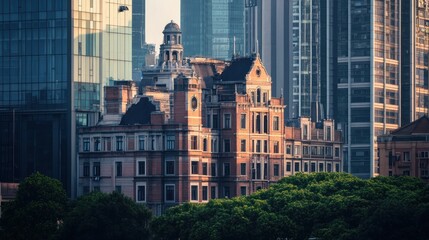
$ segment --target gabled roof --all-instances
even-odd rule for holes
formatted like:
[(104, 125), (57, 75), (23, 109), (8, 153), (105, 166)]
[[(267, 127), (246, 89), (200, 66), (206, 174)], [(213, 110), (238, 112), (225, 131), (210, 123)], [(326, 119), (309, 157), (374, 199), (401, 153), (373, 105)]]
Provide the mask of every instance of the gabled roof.
[(220, 79), (223, 81), (246, 81), (246, 75), (250, 72), (253, 65), (254, 59), (253, 57), (243, 57), (241, 58), (237, 58), (232, 60), (231, 64), (227, 67), (225, 69), (222, 73)]
[(391, 132), (391, 135), (409, 135), (428, 134), (429, 132), (429, 120), (428, 116), (425, 115), (415, 121), (395, 130)]
[(156, 111), (156, 106), (150, 101), (148, 97), (142, 97), (138, 103), (131, 106), (124, 115), (121, 120), (120, 125), (125, 125), (144, 124), (150, 124), (151, 114), (152, 112)]

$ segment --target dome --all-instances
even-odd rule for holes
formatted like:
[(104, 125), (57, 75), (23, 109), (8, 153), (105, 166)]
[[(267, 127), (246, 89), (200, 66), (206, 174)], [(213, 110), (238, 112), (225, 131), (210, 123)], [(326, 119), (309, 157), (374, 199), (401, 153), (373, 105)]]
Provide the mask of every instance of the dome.
[(164, 29), (163, 33), (181, 33), (181, 31), (179, 25), (175, 23), (172, 21), (166, 25)]

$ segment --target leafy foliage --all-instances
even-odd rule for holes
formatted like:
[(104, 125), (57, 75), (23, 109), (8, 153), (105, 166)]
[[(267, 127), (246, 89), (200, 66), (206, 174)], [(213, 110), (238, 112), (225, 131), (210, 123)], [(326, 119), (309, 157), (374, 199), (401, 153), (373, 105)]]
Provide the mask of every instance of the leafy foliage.
[(60, 220), (62, 219), (66, 211), (67, 201), (67, 197), (61, 183), (57, 180), (50, 178), (39, 173), (36, 173), (26, 178), (19, 186), (15, 200), (7, 205), (2, 215), (1, 221), (1, 225), (3, 229), (3, 238), (8, 239), (50, 239), (54, 237), (57, 232)]
[(73, 204), (72, 209), (65, 218), (62, 230), (61, 239), (78, 239), (82, 240), (89, 239), (103, 239), (107, 240), (112, 239), (149, 239), (149, 222), (151, 218), (151, 213), (145, 206), (137, 204), (132, 200), (122, 194), (115, 192), (108, 194), (98, 192), (94, 192), (90, 194), (82, 197)]
[(266, 190), (262, 190), (250, 196), (230, 199), (219, 199), (213, 200), (206, 204), (186, 204), (172, 208), (164, 215), (152, 221), (152, 229), (157, 239), (291, 239), (307, 239), (311, 237), (322, 239), (429, 239), (429, 235), (424, 231), (429, 228), (429, 187), (418, 179), (407, 177), (379, 177), (367, 180), (363, 180), (344, 173), (316, 173), (314, 174), (301, 174), (283, 179)]

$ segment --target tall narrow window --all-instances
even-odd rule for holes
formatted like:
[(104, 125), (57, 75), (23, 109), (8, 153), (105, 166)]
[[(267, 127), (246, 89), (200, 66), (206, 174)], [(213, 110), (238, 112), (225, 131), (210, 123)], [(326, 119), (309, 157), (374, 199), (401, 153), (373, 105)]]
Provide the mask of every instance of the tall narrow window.
[(241, 129), (245, 129), (246, 127), (246, 114), (241, 114), (240, 123), (240, 125)]
[(274, 116), (273, 119), (273, 130), (278, 131), (279, 129), (279, 118), (278, 116)]
[(116, 162), (116, 176), (122, 176), (122, 162)]
[(327, 135), (326, 134), (327, 141), (331, 141), (331, 128), (329, 125), (326, 129), (326, 133)]
[(224, 176), (229, 176), (230, 174), (230, 163), (224, 163)]
[(261, 89), (259, 88), (258, 87), (257, 92), (256, 96), (257, 94), (256, 98), (257, 98), (256, 102), (259, 103), (261, 102)]
[(93, 176), (100, 176), (100, 162), (94, 162), (93, 165)]
[(174, 160), (167, 160), (166, 163), (165, 174), (168, 175), (174, 175), (175, 173), (175, 171)]
[(174, 150), (175, 148), (175, 136), (173, 135), (168, 135), (167, 138), (167, 150)]
[(192, 150), (196, 150), (198, 149), (198, 145), (197, 136), (191, 136), (191, 148)]
[(208, 151), (207, 140), (207, 138), (204, 138), (203, 141), (203, 151)]
[(240, 188), (240, 192), (241, 196), (246, 196), (247, 192), (246, 186), (241, 186)]
[(267, 133), (268, 125), (268, 119), (267, 115), (264, 115), (263, 131), (265, 133)]
[(123, 151), (123, 136), (116, 136), (116, 151)]
[(83, 138), (83, 151), (90, 151), (90, 138)]
[(241, 152), (246, 152), (246, 141), (247, 140), (243, 139), (241, 141)]
[(246, 175), (246, 163), (241, 163), (240, 166), (240, 175)]
[(198, 186), (191, 186), (191, 200), (194, 201), (198, 201)]
[(274, 172), (273, 170), (274, 176), (279, 176), (280, 174), (280, 169), (279, 164), (274, 164)]
[(138, 140), (139, 146), (139, 150), (145, 150), (145, 136), (141, 135), (139, 137), (139, 142)]
[(213, 114), (213, 129), (218, 129), (219, 127), (219, 123), (218, 114)]
[(203, 164), (202, 162), (202, 174), (204, 175), (208, 175), (208, 163), (204, 162)]
[(224, 114), (224, 128), (226, 129), (230, 129), (231, 127), (231, 114)]
[(202, 199), (203, 201), (207, 201), (208, 199), (208, 186), (202, 186)]
[(217, 170), (216, 172), (217, 168), (216, 163), (211, 163), (211, 176), (216, 176)]
[(199, 174), (198, 167), (198, 161), (192, 161), (191, 164), (191, 173), (194, 174)]
[(137, 194), (136, 192), (137, 198), (137, 202), (145, 202), (146, 200), (146, 186), (144, 185), (137, 185)]
[(146, 175), (146, 161), (138, 161), (137, 164), (137, 175)]
[(279, 142), (278, 141), (274, 141), (273, 149), (274, 153), (279, 153)]
[(101, 149), (101, 142), (99, 137), (95, 137), (97, 138), (94, 138), (94, 151), (100, 151)]
[(90, 164), (87, 162), (85, 162), (83, 166), (83, 176), (85, 177), (89, 177), (90, 175)]
[(230, 146), (230, 140), (228, 139), (224, 139), (224, 152), (230, 152), (231, 151)]
[(210, 195), (211, 199), (215, 199), (217, 194), (215, 193), (217, 193), (216, 188), (216, 186), (211, 186), (211, 197)]
[(165, 201), (168, 202), (174, 202), (175, 200), (175, 186), (170, 184), (167, 184), (165, 187)]

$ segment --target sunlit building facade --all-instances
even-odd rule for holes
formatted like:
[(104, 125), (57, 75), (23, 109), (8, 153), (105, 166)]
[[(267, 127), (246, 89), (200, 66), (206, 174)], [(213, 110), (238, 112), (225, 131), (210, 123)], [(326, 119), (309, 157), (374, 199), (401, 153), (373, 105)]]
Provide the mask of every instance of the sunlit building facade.
[(104, 108), (99, 99), (103, 99), (101, 88), (115, 80), (131, 79), (131, 11), (118, 12), (120, 5), (131, 9), (131, 0), (106, 1), (66, 0), (52, 0), (42, 1), (24, 0), (22, 1), (1, 1), (0, 6), (0, 62), (0, 77), (0, 155), (0, 181), (17, 182), (36, 171), (61, 180), (71, 196), (75, 195), (75, 138), (76, 126), (90, 125), (97, 122), (100, 110)]

